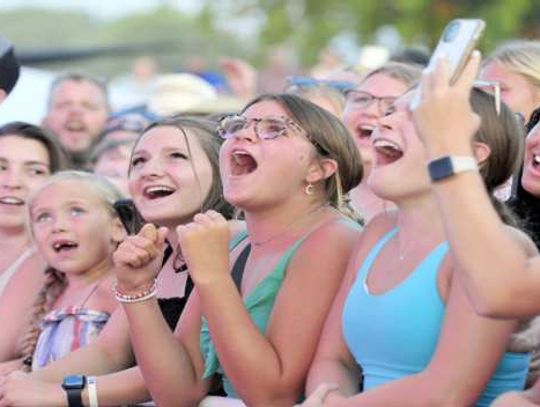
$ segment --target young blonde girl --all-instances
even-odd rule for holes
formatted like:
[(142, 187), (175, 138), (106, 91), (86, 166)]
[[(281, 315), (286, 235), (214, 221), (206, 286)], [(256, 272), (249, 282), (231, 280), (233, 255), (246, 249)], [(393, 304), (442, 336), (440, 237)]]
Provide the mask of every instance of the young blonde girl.
[(22, 338), (19, 363), (12, 363), (14, 368), (37, 369), (90, 342), (100, 332), (116, 305), (110, 290), (112, 279), (112, 252), (125, 236), (125, 231), (113, 208), (113, 203), (122, 196), (109, 182), (92, 174), (74, 171), (66, 171), (55, 174), (30, 196), (28, 201), (29, 227), (39, 252), (47, 263), (45, 282), (34, 303), (30, 325)]

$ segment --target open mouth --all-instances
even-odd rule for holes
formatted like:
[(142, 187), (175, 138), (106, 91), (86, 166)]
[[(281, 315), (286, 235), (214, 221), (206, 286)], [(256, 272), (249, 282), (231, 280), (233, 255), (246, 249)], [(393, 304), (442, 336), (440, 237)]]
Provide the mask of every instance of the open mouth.
[(66, 123), (65, 128), (66, 130), (76, 132), (84, 131), (86, 130), (86, 126), (85, 125), (82, 121), (78, 120), (71, 120)]
[(166, 197), (172, 194), (176, 191), (175, 189), (167, 186), (160, 185), (158, 186), (151, 186), (144, 188), (143, 192), (143, 196), (148, 199), (152, 200), (161, 198)]
[(66, 252), (73, 250), (74, 250), (79, 246), (76, 242), (68, 240), (58, 240), (54, 242), (52, 246), (53, 250), (57, 253)]
[(231, 158), (231, 173), (235, 176), (239, 176), (249, 174), (253, 172), (257, 169), (258, 165), (255, 159), (248, 152), (241, 150), (237, 150), (232, 153)]
[(540, 155), (536, 154), (533, 154), (532, 159), (532, 165), (534, 169), (539, 169), (540, 167)]
[(25, 203), (25, 201), (17, 197), (10, 196), (0, 197), (0, 204), (15, 206), (23, 206)]
[(400, 159), (403, 155), (403, 151), (401, 147), (396, 143), (390, 140), (384, 139), (377, 139), (373, 141), (373, 146), (375, 150), (377, 158), (377, 165), (385, 165), (390, 164)]
[(357, 127), (356, 131), (357, 137), (361, 140), (368, 140), (370, 139), (372, 134), (375, 127), (374, 125), (366, 124)]

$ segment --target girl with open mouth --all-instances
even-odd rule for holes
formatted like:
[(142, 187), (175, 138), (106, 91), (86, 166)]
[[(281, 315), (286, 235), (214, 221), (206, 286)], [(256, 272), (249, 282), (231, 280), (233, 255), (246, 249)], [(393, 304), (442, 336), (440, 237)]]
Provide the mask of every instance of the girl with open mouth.
[[(426, 168), (428, 153), (417, 133), (408, 107), (414, 92), (409, 92), (399, 98), (380, 120), (372, 136), (376, 162), (367, 183), (378, 196), (396, 203), (397, 210), (375, 217), (366, 227), (356, 252), (349, 265), (344, 284), (333, 305), (308, 379), (307, 389), (310, 396), (305, 405), (352, 406), (430, 405), (487, 406), (501, 393), (523, 388), (528, 373), (532, 350), (536, 344), (522, 340), (523, 330), (531, 327), (526, 323), (518, 327), (518, 319), (497, 320), (479, 316), (468, 299), (458, 271), (462, 264), (453, 257), (453, 243), (449, 246), (440, 210)], [(475, 88), (462, 103), (471, 103), (475, 113), (482, 118), (482, 124), (469, 142), (470, 157), (455, 171), (479, 172), (481, 176), (473, 187), (491, 193), (511, 175), (519, 163), (521, 147), (520, 127), (512, 113), (505, 106), (498, 115), (493, 96)], [(536, 251), (531, 241), (517, 229), (507, 226), (507, 232), (512, 239), (530, 253)], [(448, 168), (432, 164), (431, 178), (435, 184), (448, 182)], [(511, 220), (497, 202), (501, 218), (511, 224)], [(446, 106), (437, 104), (439, 116), (444, 116)], [(470, 202), (462, 200), (461, 205), (466, 206)], [(452, 133), (447, 131), (445, 137), (451, 137)]]

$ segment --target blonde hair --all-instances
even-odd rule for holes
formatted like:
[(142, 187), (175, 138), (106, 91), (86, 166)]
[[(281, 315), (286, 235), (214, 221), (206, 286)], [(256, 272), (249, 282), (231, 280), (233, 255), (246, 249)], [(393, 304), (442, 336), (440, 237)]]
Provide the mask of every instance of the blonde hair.
[(537, 87), (540, 87), (540, 42), (529, 40), (516, 40), (502, 44), (489, 56), (483, 61), (483, 67), (493, 62), (499, 62), (513, 72), (525, 77), (530, 83)]
[[(46, 278), (43, 286), (39, 292), (32, 307), (30, 322), (25, 333), (22, 336), (20, 347), (23, 360), (23, 369), (27, 371), (31, 369), (32, 360), (41, 331), (41, 323), (44, 316), (52, 309), (54, 305), (64, 292), (68, 284), (65, 274), (51, 267), (47, 267), (45, 271)], [(118, 217), (113, 205), (115, 201), (122, 198), (122, 195), (115, 186), (104, 178), (94, 174), (80, 171), (61, 171), (48, 178), (40, 187), (33, 191), (28, 200), (28, 212), (27, 221), (31, 231), (31, 217), (30, 215), (32, 204), (37, 196), (50, 185), (56, 184), (68, 181), (76, 181), (80, 182), (94, 192), (96, 196), (100, 198), (105, 208), (114, 219)]]

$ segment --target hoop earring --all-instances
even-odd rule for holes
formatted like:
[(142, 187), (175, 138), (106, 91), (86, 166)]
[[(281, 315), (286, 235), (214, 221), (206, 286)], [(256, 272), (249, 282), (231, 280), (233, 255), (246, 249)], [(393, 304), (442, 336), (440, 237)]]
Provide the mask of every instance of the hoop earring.
[(310, 183), (306, 185), (305, 189), (305, 193), (308, 195), (313, 195), (314, 191), (314, 186)]

